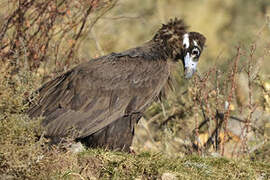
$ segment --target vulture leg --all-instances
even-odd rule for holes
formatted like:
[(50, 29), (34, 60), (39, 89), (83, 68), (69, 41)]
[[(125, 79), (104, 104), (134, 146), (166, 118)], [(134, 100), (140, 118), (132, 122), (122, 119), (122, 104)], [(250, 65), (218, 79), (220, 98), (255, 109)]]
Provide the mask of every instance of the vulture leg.
[(119, 150), (128, 152), (131, 145), (134, 134), (134, 130), (135, 126), (138, 122), (142, 115), (141, 113), (134, 113), (136, 114), (127, 115), (120, 118), (102, 129), (91, 135), (83, 138), (77, 139), (78, 140), (85, 144), (86, 146), (94, 148), (100, 147), (101, 148), (105, 148), (115, 150)]

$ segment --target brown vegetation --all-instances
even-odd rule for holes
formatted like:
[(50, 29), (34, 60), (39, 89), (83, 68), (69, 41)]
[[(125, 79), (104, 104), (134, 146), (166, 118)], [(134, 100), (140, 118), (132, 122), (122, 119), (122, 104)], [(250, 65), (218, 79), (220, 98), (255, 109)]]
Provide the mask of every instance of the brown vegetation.
[[(0, 2), (0, 107), (0, 178), (34, 179), (55, 178), (77, 179), (98, 178), (160, 178), (164, 172), (174, 172), (178, 177), (186, 178), (241, 179), (252, 178), (269, 179), (269, 174), (270, 100), (269, 57), (270, 49), (269, 2), (265, 0), (255, 1), (249, 0), (229, 1), (185, 1), (173, 0), (167, 1), (155, 0), (121, 1), (93, 0), (89, 1), (71, 0), (56, 1), (48, 0), (5, 0)], [(42, 138), (37, 141), (36, 134), (43, 134), (39, 125), (40, 119), (31, 122), (24, 112), (28, 107), (25, 99), (44, 82), (80, 62), (107, 53), (126, 49), (145, 42), (158, 28), (160, 22), (176, 16), (183, 17), (192, 28), (205, 34), (208, 40), (206, 49), (200, 61), (200, 71), (195, 78), (187, 82), (183, 80), (181, 67), (175, 74), (174, 89), (162, 103), (155, 103), (148, 109), (137, 128), (133, 146), (137, 156), (99, 150), (89, 150), (81, 154), (73, 154), (57, 146), (49, 150), (46, 145), (46, 139)], [(239, 158), (237, 161), (220, 158), (201, 158), (195, 157), (175, 158), (187, 154), (221, 156)], [(139, 153), (146, 150), (158, 153)]]

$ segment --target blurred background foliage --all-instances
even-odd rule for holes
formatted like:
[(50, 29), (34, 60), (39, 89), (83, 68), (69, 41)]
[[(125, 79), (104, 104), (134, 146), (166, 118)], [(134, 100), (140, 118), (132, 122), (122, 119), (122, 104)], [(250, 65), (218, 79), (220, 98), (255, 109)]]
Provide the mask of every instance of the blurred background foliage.
[[(162, 152), (169, 155), (178, 155), (191, 154), (238, 157), (244, 154), (263, 161), (270, 161), (269, 156), (270, 118), (270, 56), (270, 0), (228, 0), (224, 1), (212, 0), (135, 0), (61, 0), (1, 0), (0, 5), (0, 63), (1, 67), (0, 88), (0, 119), (2, 128), (0, 136), (0, 156), (1, 160), (0, 167), (4, 170), (17, 171), (27, 175), (27, 168), (33, 163), (37, 164), (37, 157), (43, 149), (30, 145), (35, 137), (34, 133), (29, 133), (29, 128), (35, 127), (34, 132), (41, 131), (36, 126), (36, 121), (32, 123), (23, 113), (28, 106), (24, 101), (31, 93), (45, 82), (81, 62), (113, 52), (119, 52), (142, 44), (151, 39), (162, 24), (175, 17), (183, 18), (190, 27), (190, 31), (199, 31), (207, 37), (206, 47), (200, 59), (198, 75), (188, 81), (183, 79), (181, 63), (174, 74), (174, 91), (168, 91), (168, 98), (160, 102), (155, 102), (147, 111), (137, 127), (133, 147), (136, 152), (147, 151)], [(9, 157), (16, 157), (21, 160), (27, 155), (32, 162), (22, 167), (23, 161), (9, 163)], [(17, 134), (30, 135), (21, 144), (16, 140)], [(26, 151), (17, 154), (13, 149), (20, 148), (25, 144)], [(32, 157), (27, 151), (31, 152), (30, 148), (35, 150)], [(14, 126), (20, 122), (23, 126)]]
[[(255, 45), (254, 58), (252, 65), (252, 72), (260, 77), (260, 82), (254, 79), (249, 81), (254, 81), (253, 98), (263, 110), (255, 113), (259, 114), (263, 113), (264, 117), (257, 115), (253, 120), (258, 118), (265, 123), (259, 128), (263, 128), (265, 124), (269, 123), (269, 116), (263, 111), (269, 106), (266, 95), (268, 90), (263, 92), (258, 90), (258, 86), (263, 87), (269, 84), (269, 60), (270, 10), (270, 2), (265, 0), (255, 1), (232, 1), (200, 0), (184, 1), (172, 0), (164, 1), (165, 0), (149, 1), (119, 1), (113, 9), (107, 14), (102, 17), (93, 28), (92, 34), (83, 43), (86, 47), (81, 49), (80, 55), (82, 59), (103, 55), (109, 52), (118, 52), (138, 45), (143, 43), (151, 38), (160, 26), (160, 23), (165, 23), (171, 18), (177, 17), (184, 18), (189, 26), (191, 31), (198, 31), (204, 34), (207, 38), (207, 45), (200, 60), (199, 66), (199, 70), (201, 74), (216, 66), (220, 72), (219, 79), (221, 88), (223, 91), (218, 98), (221, 100), (219, 109), (224, 109), (223, 105), (228, 98), (230, 88), (232, 88), (229, 72), (232, 68), (232, 62), (237, 53), (237, 46), (241, 47), (242, 53), (239, 58), (239, 69), (236, 76), (236, 86), (231, 105), (232, 113), (244, 121), (247, 117), (249, 113), (241, 109), (247, 109), (247, 102), (249, 98), (248, 76), (246, 72), (249, 59), (251, 46)], [(187, 152), (186, 146), (190, 146), (189, 141), (185, 138), (193, 133), (196, 128), (195, 121), (195, 115), (198, 116), (197, 126), (204, 120), (200, 107), (193, 109), (194, 103), (193, 95), (189, 94), (193, 91), (194, 82), (186, 82), (182, 77), (182, 69), (181, 64), (175, 74), (175, 92), (170, 95), (168, 100), (163, 101), (163, 103), (154, 103), (152, 107), (146, 113), (139, 126), (135, 140), (134, 148), (138, 147), (157, 151), (161, 150), (169, 154), (175, 152)], [(230, 132), (233, 139), (233, 143), (241, 143), (243, 124), (233, 120), (229, 120), (229, 129), (234, 126), (239, 127), (234, 133)], [(209, 124), (205, 127), (200, 129), (198, 135), (205, 141), (209, 140), (211, 132), (208, 126), (214, 127), (214, 124)], [(206, 87), (205, 93), (213, 92), (216, 73), (211, 73), (212, 78)], [(230, 157), (235, 145), (230, 145), (228, 155)], [(209, 108), (215, 111), (216, 107), (203, 107), (205, 109)], [(263, 138), (259, 138), (255, 144), (261, 142)], [(210, 105), (207, 101), (203, 106)], [(88, 53), (83, 53), (86, 48)], [(196, 110), (201, 113), (196, 115)], [(214, 98), (210, 102), (215, 103)], [(168, 124), (164, 123), (169, 119)]]

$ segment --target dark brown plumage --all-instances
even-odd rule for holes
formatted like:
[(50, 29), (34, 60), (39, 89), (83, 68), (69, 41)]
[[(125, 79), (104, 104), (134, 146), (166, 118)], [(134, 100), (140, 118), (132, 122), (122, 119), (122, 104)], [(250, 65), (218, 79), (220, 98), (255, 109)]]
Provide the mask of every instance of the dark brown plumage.
[[(187, 27), (182, 20), (175, 19), (164, 25), (157, 33), (152, 40), (139, 47), (131, 49), (121, 53), (113, 53), (81, 64), (43, 85), (38, 91), (38, 102), (32, 105), (28, 111), (30, 117), (45, 116), (42, 124), (46, 129), (45, 135), (53, 140), (72, 135), (73, 138), (83, 141), (87, 145), (91, 147), (108, 147), (106, 148), (128, 151), (131, 144), (134, 133), (134, 127), (141, 117), (144, 111), (157, 97), (168, 80), (170, 73), (169, 61), (176, 62), (182, 58), (186, 72), (186, 77), (190, 77), (190, 73), (195, 72), (193, 65), (196, 64), (201, 53), (205, 42), (205, 37), (199, 33), (193, 32), (187, 33)], [(194, 54), (194, 49), (199, 50)], [(192, 66), (188, 67), (191, 61)]]

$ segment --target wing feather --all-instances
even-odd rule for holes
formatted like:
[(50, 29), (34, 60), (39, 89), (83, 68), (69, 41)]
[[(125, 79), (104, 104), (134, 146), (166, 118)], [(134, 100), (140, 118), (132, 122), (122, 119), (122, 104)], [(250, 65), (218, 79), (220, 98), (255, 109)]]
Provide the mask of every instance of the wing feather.
[(96, 132), (125, 115), (143, 111), (153, 100), (159, 93), (169, 76), (169, 71), (166, 61), (162, 60), (157, 61), (151, 60), (145, 60), (132, 52), (132, 57), (125, 54), (118, 55), (114, 54), (97, 59), (91, 60), (76, 67), (44, 85), (39, 91), (39, 99), (37, 104), (32, 105), (28, 112), (31, 117), (44, 116), (45, 118), (42, 123), (46, 128), (46, 136), (66, 136), (72, 128), (76, 133), (76, 137), (84, 137)]

